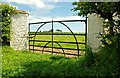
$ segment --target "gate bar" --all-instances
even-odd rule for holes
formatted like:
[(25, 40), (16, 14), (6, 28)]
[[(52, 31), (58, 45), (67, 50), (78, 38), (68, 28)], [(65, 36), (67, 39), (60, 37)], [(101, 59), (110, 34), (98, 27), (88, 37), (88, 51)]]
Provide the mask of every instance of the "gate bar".
[[(87, 20), (62, 20), (60, 21), (54, 21), (55, 22), (85, 22)], [(46, 22), (42, 22), (30, 23), (28, 24), (34, 24), (47, 23), (51, 23), (52, 21), (48, 21)]]
[(85, 45), (87, 45), (87, 19), (88, 17), (86, 15), (85, 27)]
[(29, 27), (28, 31), (29, 30), (28, 34), (29, 34), (28, 40), (29, 38), (29, 44), (28, 42), (29, 46), (29, 52), (30, 50), (30, 33), (29, 35), (30, 29), (30, 23), (29, 23), (28, 27), (29, 25), (28, 29)]
[[(32, 41), (39, 42), (53, 42), (50, 40), (29, 40), (31, 43)], [(63, 43), (67, 43), (76, 44), (76, 42), (70, 42), (66, 41), (68, 42), (62, 41), (52, 41), (54, 42)], [(78, 42), (78, 44), (85, 44), (85, 42)]]
[[(53, 33), (53, 35), (71, 35), (73, 34), (62, 33), (62, 34), (57, 33)], [(38, 33), (35, 35), (52, 35), (51, 33)], [(74, 35), (81, 35), (85, 36), (85, 33), (82, 34), (81, 32), (81, 34), (77, 33), (79, 34), (75, 33)], [(34, 33), (30, 33), (30, 35), (34, 35)]]
[(52, 55), (53, 53), (53, 19), (52, 21)]

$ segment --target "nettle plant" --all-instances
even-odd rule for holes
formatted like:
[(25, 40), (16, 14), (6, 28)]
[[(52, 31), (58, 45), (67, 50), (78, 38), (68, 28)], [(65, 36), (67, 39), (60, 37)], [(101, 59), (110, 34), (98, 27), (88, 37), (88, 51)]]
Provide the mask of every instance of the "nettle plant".
[(10, 37), (11, 30), (10, 32), (11, 26), (11, 14), (16, 14), (17, 13), (16, 8), (16, 7), (11, 6), (8, 4), (0, 4), (0, 8), (1, 8), (0, 12), (2, 19), (2, 21), (0, 23), (2, 26), (1, 28), (2, 32), (2, 38), (1, 38), (3, 46), (4, 45), (9, 45)]

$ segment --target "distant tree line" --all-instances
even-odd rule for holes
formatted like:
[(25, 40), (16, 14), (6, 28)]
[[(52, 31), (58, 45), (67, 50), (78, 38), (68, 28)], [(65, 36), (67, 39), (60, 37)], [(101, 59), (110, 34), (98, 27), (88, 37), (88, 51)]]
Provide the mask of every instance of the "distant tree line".
[[(47, 31), (42, 31), (45, 32), (51, 32), (55, 31), (52, 29), (51, 29)], [(57, 32), (62, 32), (62, 30), (58, 29), (55, 30)], [(40, 31), (41, 33), (41, 30)]]

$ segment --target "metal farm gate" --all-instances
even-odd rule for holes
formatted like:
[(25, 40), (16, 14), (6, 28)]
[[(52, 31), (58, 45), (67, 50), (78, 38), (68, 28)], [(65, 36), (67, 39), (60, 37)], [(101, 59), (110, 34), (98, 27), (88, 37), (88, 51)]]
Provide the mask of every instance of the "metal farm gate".
[[(86, 49), (81, 49), (79, 48), (79, 44), (82, 44), (86, 46), (87, 40), (87, 16), (85, 20), (67, 20), (59, 21), (55, 21), (51, 20), (53, 21), (41, 22), (33, 23), (29, 23), (29, 50), (32, 50), (34, 52), (38, 51), (42, 53), (45, 52), (53, 54), (54, 52), (54, 54), (57, 53), (57, 54), (70, 55), (80, 56), (81, 55), (80, 52), (85, 50)], [(42, 27), (49, 23), (51, 23), (51, 29), (54, 30), (53, 27), (54, 27), (54, 23), (56, 23), (56, 22), (61, 24), (67, 28), (70, 32), (71, 33), (55, 33), (52, 31), (49, 33), (43, 33), (39, 32)], [(63, 22), (84, 22), (85, 24), (85, 33), (79, 33), (81, 34), (77, 33), (73, 33), (73, 31), (68, 27), (70, 26), (68, 26)], [(75, 40), (75, 42), (65, 41), (58, 41), (54, 40), (54, 36), (57, 35), (66, 35), (66, 37), (69, 35), (73, 36)], [(77, 48), (67, 48), (61, 47), (63, 46), (59, 44), (61, 43), (66, 44), (75, 44)], [(40, 40), (36, 38), (39, 36), (43, 37), (42, 36), (45, 35), (45, 36), (49, 35), (51, 36), (51, 40)], [(37, 29), (36, 32), (32, 33), (31, 30), (30, 31), (32, 25), (35, 25), (38, 24), (36, 25), (41, 24)], [(84, 36), (85, 40), (84, 42), (78, 42), (78, 40), (76, 36)], [(42, 45), (43, 46), (39, 45), (34, 44), (38, 42), (41, 43), (45, 42), (44, 46)], [(78, 51), (74, 53), (72, 53), (67, 51)], [(59, 47), (54, 46), (54, 44), (57, 44)], [(51, 43), (51, 46), (47, 46), (47, 45)], [(57, 49), (60, 50), (62, 51), (60, 52), (58, 52)], [(48, 48), (48, 50), (44, 50), (47, 48)], [(54, 50), (55, 48), (55, 52)], [(66, 49), (66, 53), (65, 51)]]

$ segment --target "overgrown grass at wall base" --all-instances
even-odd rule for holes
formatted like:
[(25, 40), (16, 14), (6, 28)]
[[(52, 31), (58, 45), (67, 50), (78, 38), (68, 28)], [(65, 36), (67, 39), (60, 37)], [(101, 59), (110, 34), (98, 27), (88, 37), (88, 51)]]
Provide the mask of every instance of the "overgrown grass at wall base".
[(2, 77), (2, 48), (0, 44), (0, 78)]
[(97, 62), (98, 65), (96, 66), (100, 67), (98, 66), (106, 68), (106, 70), (107, 68), (106, 73), (108, 72), (112, 74), (113, 75), (120, 75), (120, 71), (119, 73), (120, 69), (120, 59), (119, 52), (112, 46), (107, 46), (103, 48), (98, 52), (99, 57), (96, 59), (98, 59)]
[[(29, 78), (35, 78), (48, 77), (50, 78), (57, 77), (61, 78), (72, 77), (76, 78), (85, 76), (89, 77), (87, 76), (115, 76), (119, 75), (118, 68), (119, 70), (118, 61), (115, 59), (117, 59), (117, 55), (113, 52), (109, 53), (114, 48), (105, 48), (100, 51), (100, 54), (95, 54), (93, 53), (94, 60), (97, 60), (92, 63), (90, 62), (89, 64), (89, 59), (85, 59), (87, 58), (91, 58), (91, 56), (84, 56), (77, 58), (68, 58), (61, 56), (55, 56), (44, 54), (34, 54), (30, 52), (26, 51), (16, 51), (9, 47), (5, 46), (2, 50), (3, 54), (2, 65), (3, 70), (2, 74), (3, 78), (16, 78), (20, 77)], [(103, 57), (107, 54), (109, 55), (107, 57)], [(113, 53), (113, 57), (112, 55)], [(112, 57), (109, 57), (110, 56)]]

